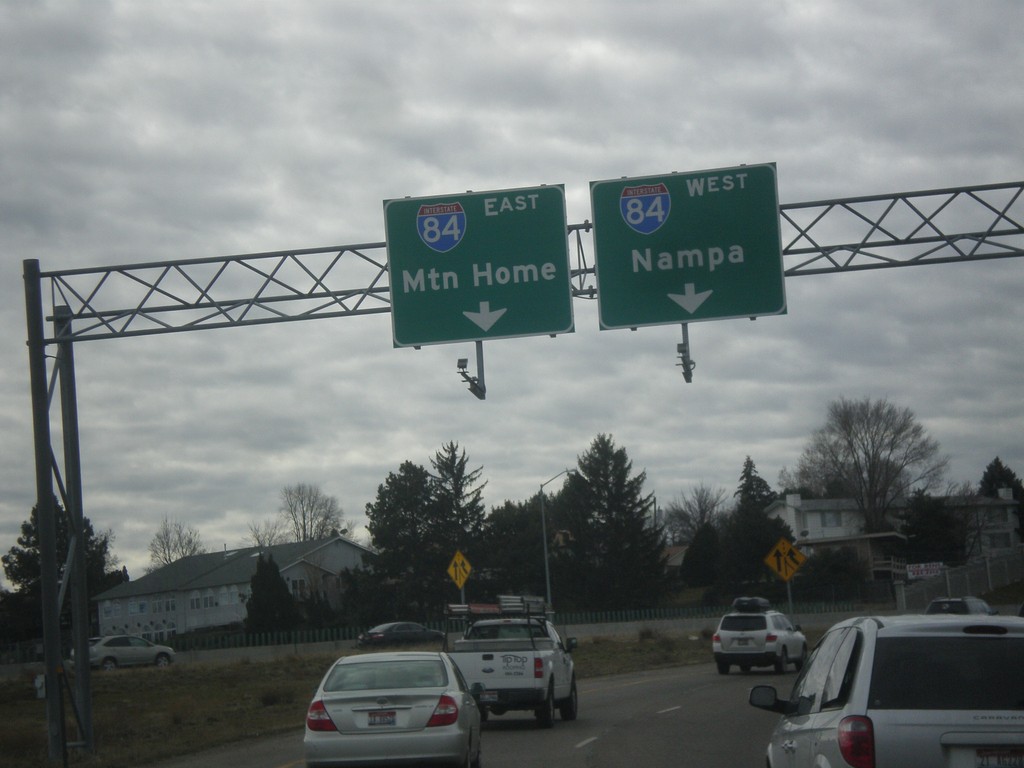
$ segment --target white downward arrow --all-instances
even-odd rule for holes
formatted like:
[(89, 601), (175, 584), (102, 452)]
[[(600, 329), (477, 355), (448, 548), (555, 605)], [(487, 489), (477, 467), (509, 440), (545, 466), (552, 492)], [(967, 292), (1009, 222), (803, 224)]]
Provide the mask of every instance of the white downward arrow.
[(479, 308), (479, 312), (466, 311), (462, 313), (472, 322), (486, 332), (506, 313), (507, 309), (499, 309), (491, 311), (489, 302), (481, 302)]
[(688, 283), (685, 285), (683, 294), (668, 294), (669, 298), (685, 310), (691, 314), (697, 310), (712, 293), (714, 291), (710, 290), (696, 293), (694, 284)]

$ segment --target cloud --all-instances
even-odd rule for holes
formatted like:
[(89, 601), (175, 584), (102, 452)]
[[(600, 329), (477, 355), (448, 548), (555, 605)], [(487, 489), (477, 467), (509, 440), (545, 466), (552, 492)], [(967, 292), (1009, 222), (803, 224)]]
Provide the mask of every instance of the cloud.
[[(776, 161), (782, 203), (1010, 181), (1021, 178), (1019, 127), (1024, 116), (1019, 40), (1024, 6), (1008, 0), (972, 5), (950, 2), (616, 3), (449, 3), (442, 14), (413, 3), (298, 2), (281, 5), (178, 3), (174, 7), (113, 1), (87, 4), (7, 4), (0, 11), (7, 35), (0, 59), (0, 248), (2, 256), (0, 366), (0, 551), (10, 549), (35, 497), (21, 261), (36, 258), (45, 271), (382, 241), (384, 199), (564, 183), (570, 224), (591, 219), (589, 181)], [(789, 278), (787, 315), (690, 324), (694, 382), (685, 385), (677, 365), (678, 325), (598, 332), (596, 301), (575, 300), (576, 333), (485, 343), (486, 402), (472, 398), (454, 370), (457, 357), (476, 358), (471, 343), (394, 350), (388, 314), (81, 343), (75, 349), (87, 515), (97, 528), (115, 531), (115, 552), (137, 573), (147, 561), (146, 546), (164, 514), (197, 527), (208, 546), (236, 546), (247, 533), (247, 522), (275, 514), (281, 487), (301, 481), (319, 484), (356, 520), (387, 475), (407, 459), (425, 465), (445, 441), (456, 440), (487, 482), (486, 504), (523, 499), (584, 452), (598, 433), (612, 434), (663, 503), (701, 481), (732, 493), (747, 454), (770, 483), (795, 461), (835, 397), (883, 397), (910, 408), (951, 457), (951, 479), (976, 481), (995, 455), (1021, 473), (1020, 354), (1022, 272), (1018, 258), (998, 261)], [(259, 276), (231, 277), (239, 296), (253, 291)], [(593, 245), (586, 234), (583, 253), (592, 267)]]

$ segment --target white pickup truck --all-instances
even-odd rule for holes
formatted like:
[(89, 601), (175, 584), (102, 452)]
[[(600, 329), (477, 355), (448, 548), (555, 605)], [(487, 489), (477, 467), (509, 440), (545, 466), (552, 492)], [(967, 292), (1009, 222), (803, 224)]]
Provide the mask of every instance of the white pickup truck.
[(486, 720), (489, 714), (500, 715), (511, 710), (532, 710), (540, 727), (552, 728), (556, 707), (562, 720), (571, 721), (577, 718), (578, 696), (571, 651), (577, 646), (575, 637), (562, 640), (544, 612), (543, 605), (520, 598), (501, 597), (498, 605), (449, 606), (449, 617), (467, 614), (473, 616), (486, 615), (470, 623), (462, 639), (456, 640), (449, 652), (465, 678), (480, 706), (482, 717)]

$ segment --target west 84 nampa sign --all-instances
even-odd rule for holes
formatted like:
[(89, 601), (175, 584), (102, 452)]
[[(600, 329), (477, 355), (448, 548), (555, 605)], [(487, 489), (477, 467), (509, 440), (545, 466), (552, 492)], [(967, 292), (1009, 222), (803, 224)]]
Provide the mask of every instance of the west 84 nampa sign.
[(404, 198), (384, 201), (384, 209), (392, 303), (393, 338), (396, 347), (571, 332), (573, 326), (564, 187), (556, 185), (424, 198)]
[(606, 329), (785, 313), (786, 308), (781, 250), (776, 174), (774, 165), (766, 164), (699, 172), (591, 182), (595, 258), (601, 326)]

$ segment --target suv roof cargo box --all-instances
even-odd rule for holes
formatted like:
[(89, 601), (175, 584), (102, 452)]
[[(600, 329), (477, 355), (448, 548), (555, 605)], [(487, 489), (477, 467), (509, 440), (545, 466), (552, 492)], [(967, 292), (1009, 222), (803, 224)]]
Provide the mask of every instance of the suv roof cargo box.
[(766, 598), (760, 597), (739, 597), (733, 600), (732, 606), (734, 610), (739, 612), (758, 613), (765, 612), (770, 609), (770, 603)]

